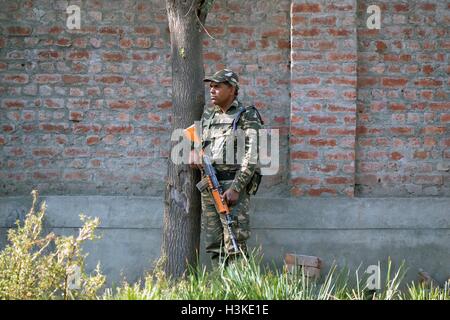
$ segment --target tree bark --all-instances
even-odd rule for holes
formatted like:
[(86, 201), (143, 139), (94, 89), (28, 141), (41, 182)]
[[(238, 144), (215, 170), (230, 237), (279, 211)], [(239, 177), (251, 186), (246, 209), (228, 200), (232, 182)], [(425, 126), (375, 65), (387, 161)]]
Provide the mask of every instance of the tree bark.
[[(205, 102), (203, 81), (204, 75), (202, 44), (202, 37), (203, 29), (199, 22), (203, 24), (206, 18), (207, 10), (204, 0), (166, 0), (166, 7), (168, 16), (171, 44), (172, 86), (173, 90), (172, 103), (172, 130), (188, 127), (201, 117)], [(168, 276), (181, 277), (186, 270), (188, 265), (196, 265), (198, 258), (200, 239), (200, 228), (201, 210), (200, 195), (195, 186), (199, 178), (199, 172), (186, 165), (175, 165), (169, 157), (164, 204), (164, 210), (163, 231), (161, 253), (164, 263), (164, 270)], [(172, 149), (176, 142), (171, 145)]]

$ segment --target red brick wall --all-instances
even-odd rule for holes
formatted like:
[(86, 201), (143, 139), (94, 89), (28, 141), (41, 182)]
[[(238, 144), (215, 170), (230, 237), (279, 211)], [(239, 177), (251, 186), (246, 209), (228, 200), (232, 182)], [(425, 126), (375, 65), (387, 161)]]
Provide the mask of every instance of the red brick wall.
[[(279, 0), (275, 1), (245, 0), (216, 1), (207, 19), (206, 26), (213, 39), (205, 35), (205, 67), (207, 74), (226, 66), (240, 73), (242, 87), (240, 94), (242, 102), (253, 103), (263, 112), (267, 127), (280, 129), (280, 173), (264, 179), (260, 196), (450, 196), (449, 166), (450, 159), (448, 67), (449, 43), (449, 8), (446, 1), (371, 1)], [(171, 92), (170, 48), (164, 1), (99, 1), (87, 1), (81, 5), (82, 30), (72, 32), (66, 28), (65, 2), (43, 1), (5, 1), (0, 18), (0, 195), (26, 194), (35, 186), (44, 194), (120, 194), (160, 196), (164, 188), (170, 124)], [(370, 4), (378, 4), (382, 11), (381, 31), (367, 30), (365, 7)]]
[(290, 152), (292, 196), (315, 196), (354, 195), (356, 101), (356, 70), (357, 60), (355, 14), (356, 8), (354, 0), (342, 1), (338, 4), (323, 0), (313, 1), (292, 1), (291, 12), (292, 26), (291, 35), (292, 39), (291, 110)]
[(169, 135), (171, 102), (169, 57), (168, 53), (170, 48), (164, 1), (85, 1), (81, 6), (81, 30), (69, 30), (66, 26), (66, 1), (5, 1), (1, 11), (0, 44), (1, 95), (0, 132), (0, 193), (5, 195), (28, 194), (32, 187), (37, 187), (42, 194), (115, 194), (160, 195), (163, 189)]
[(365, 27), (366, 17), (366, 7), (374, 1), (359, 1), (358, 14), (358, 87), (356, 187), (357, 194), (363, 196), (389, 195), (394, 196), (450, 196), (450, 176), (448, 170), (450, 163), (450, 123), (449, 60), (450, 38), (449, 30), (450, 18), (449, 5), (447, 1), (380, 1), (379, 5), (382, 12), (382, 24), (380, 30), (369, 30)]
[(289, 193), (288, 137), (290, 122), (290, 48), (290, 0), (271, 1), (237, 0), (226, 1), (216, 1), (207, 19), (208, 30), (213, 39), (205, 35), (205, 52), (204, 57), (206, 65), (205, 71), (208, 75), (216, 70), (228, 67), (237, 72), (240, 76), (241, 87), (239, 94), (241, 101), (247, 104), (252, 103), (260, 110), (267, 127), (280, 130), (280, 168), (278, 174), (271, 176), (266, 176), (259, 192), (262, 195), (275, 195), (284, 196)]

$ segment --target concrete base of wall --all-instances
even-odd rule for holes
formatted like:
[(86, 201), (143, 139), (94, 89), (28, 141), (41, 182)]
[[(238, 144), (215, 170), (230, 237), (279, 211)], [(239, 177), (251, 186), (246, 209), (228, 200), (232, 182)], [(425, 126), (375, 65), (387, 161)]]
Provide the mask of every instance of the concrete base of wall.
[[(266, 261), (275, 261), (278, 266), (282, 265), (285, 252), (318, 256), (324, 261), (323, 273), (328, 271), (333, 262), (356, 270), (361, 264), (361, 274), (370, 265), (375, 265), (380, 261), (383, 273), (387, 264), (388, 256), (392, 258), (394, 269), (404, 260), (409, 269), (406, 280), (416, 280), (419, 268), (427, 271), (441, 283), (450, 277), (450, 198), (321, 198), (317, 199), (265, 198), (253, 198), (251, 209), (251, 222), (253, 230), (250, 247), (261, 247)], [(87, 260), (87, 270), (93, 269), (99, 260), (103, 271), (107, 275), (109, 284), (120, 282), (124, 277), (129, 281), (135, 281), (150, 269), (160, 253), (163, 207), (161, 198), (147, 197), (94, 196), (43, 196), (38, 200), (47, 202), (45, 230), (61, 234), (74, 234), (81, 225), (79, 213), (100, 217), (101, 223), (98, 233), (103, 238), (85, 245), (85, 252), (89, 253)], [(16, 220), (24, 218), (31, 205), (31, 196), (25, 197), (0, 197), (0, 248), (5, 246), (7, 229), (13, 227)], [(204, 263), (208, 264), (208, 258), (203, 254), (201, 258)]]

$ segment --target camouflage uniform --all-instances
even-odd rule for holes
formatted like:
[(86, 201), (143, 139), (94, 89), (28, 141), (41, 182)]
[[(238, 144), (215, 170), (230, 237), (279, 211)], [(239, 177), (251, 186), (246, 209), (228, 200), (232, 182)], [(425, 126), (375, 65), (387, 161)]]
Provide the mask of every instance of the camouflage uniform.
[[(233, 230), (240, 248), (246, 253), (246, 240), (250, 237), (249, 211), (250, 196), (247, 190), (247, 186), (254, 174), (256, 167), (256, 162), (252, 155), (256, 155), (257, 141), (257, 132), (261, 127), (261, 120), (255, 108), (248, 108), (242, 114), (237, 126), (245, 135), (245, 152), (241, 153), (241, 158), (237, 159), (237, 144), (232, 125), (234, 120), (242, 105), (236, 98), (225, 113), (218, 106), (206, 107), (201, 119), (202, 129), (202, 144), (209, 155), (218, 175), (220, 183), (224, 192), (230, 187), (239, 193), (239, 199), (235, 205), (229, 206), (233, 221)], [(214, 203), (209, 193), (205, 190), (201, 193), (202, 205), (202, 228), (205, 233), (206, 251), (211, 254), (212, 261), (233, 252), (233, 248), (226, 225), (226, 220), (223, 214), (218, 214), (215, 208)], [(233, 147), (234, 163), (226, 162), (226, 148)], [(232, 144), (225, 143), (231, 137)], [(225, 179), (220, 179), (221, 176), (230, 176)]]

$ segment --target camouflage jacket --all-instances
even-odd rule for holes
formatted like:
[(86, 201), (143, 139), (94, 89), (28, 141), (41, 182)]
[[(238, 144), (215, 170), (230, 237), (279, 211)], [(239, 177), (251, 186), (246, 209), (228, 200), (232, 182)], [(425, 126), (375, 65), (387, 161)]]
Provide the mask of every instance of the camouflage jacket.
[(258, 137), (258, 131), (261, 127), (261, 122), (259, 115), (255, 109), (249, 108), (242, 114), (238, 123), (237, 130), (233, 131), (232, 124), (239, 110), (243, 106), (236, 98), (229, 109), (224, 113), (219, 106), (206, 107), (201, 119), (202, 131), (202, 145), (206, 152), (210, 157), (213, 164), (217, 172), (229, 172), (236, 173), (231, 188), (240, 193), (250, 181), (257, 167)]

